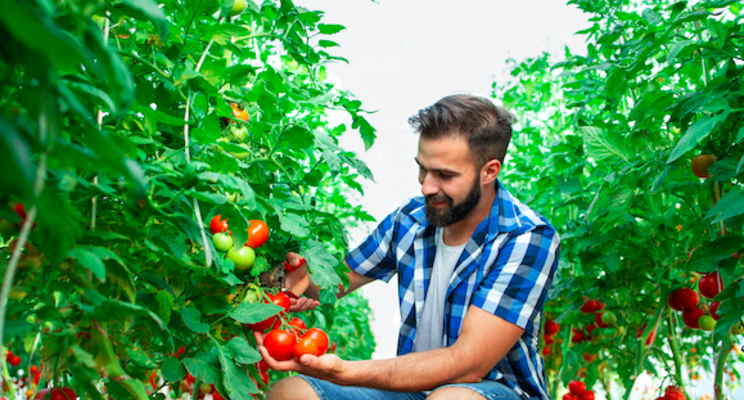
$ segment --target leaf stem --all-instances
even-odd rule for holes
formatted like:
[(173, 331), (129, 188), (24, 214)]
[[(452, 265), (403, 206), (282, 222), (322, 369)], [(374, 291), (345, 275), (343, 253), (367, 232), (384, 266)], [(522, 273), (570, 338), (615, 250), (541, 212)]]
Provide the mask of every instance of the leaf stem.
[(716, 363), (715, 377), (714, 386), (715, 400), (723, 400), (723, 374), (727, 357), (729, 353), (733, 348), (734, 344), (729, 335), (727, 334), (723, 340), (722, 343), (721, 349), (717, 356)]

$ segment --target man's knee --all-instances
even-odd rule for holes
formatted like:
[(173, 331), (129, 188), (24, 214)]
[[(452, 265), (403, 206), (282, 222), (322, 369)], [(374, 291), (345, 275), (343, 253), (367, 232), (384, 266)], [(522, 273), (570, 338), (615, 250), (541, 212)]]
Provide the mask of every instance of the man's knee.
[(309, 383), (300, 377), (295, 376), (293, 377), (285, 378), (278, 381), (273, 384), (267, 393), (266, 400), (319, 400), (318, 396)]
[(473, 390), (463, 387), (445, 387), (447, 388), (438, 389), (432, 392), (425, 400), (485, 400), (485, 398)]

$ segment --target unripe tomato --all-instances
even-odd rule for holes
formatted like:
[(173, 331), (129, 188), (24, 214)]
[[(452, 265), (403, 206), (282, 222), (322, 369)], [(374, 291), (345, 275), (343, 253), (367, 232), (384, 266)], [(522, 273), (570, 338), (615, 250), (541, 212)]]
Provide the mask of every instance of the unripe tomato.
[(617, 319), (614, 313), (610, 311), (608, 311), (603, 313), (601, 319), (603, 323), (607, 326), (614, 326), (617, 321)]
[(708, 315), (702, 315), (698, 320), (698, 324), (700, 328), (701, 329), (707, 331), (713, 331), (716, 325), (716, 320), (712, 317)]
[(698, 282), (698, 287), (700, 294), (708, 298), (713, 298), (719, 294), (723, 290), (724, 286), (720, 276), (717, 271), (704, 276)]
[(295, 336), (289, 332), (284, 330), (273, 330), (268, 333), (264, 339), (264, 345), (271, 357), (279, 361), (285, 361), (291, 359), (293, 354), (293, 349), (297, 342)]
[(685, 309), (691, 309), (696, 307), (699, 303), (700, 298), (697, 292), (691, 289), (687, 288), (681, 288), (674, 292), (674, 299), (677, 304)]
[(245, 245), (251, 248), (255, 249), (260, 247), (268, 240), (269, 234), (269, 229), (265, 222), (258, 220), (251, 220), (248, 229), (248, 239)]
[(251, 147), (248, 145), (244, 143), (240, 143), (236, 145), (238, 146), (246, 150), (247, 151), (230, 151), (229, 153), (236, 158), (240, 160), (244, 160), (251, 156)]
[(568, 383), (568, 388), (572, 395), (579, 396), (586, 392), (586, 384), (583, 382), (575, 380), (573, 380)]
[(706, 313), (702, 309), (696, 308), (692, 308), (690, 309), (686, 309), (683, 313), (683, 322), (689, 327), (695, 329), (699, 329), (698, 320)]
[(744, 323), (743, 323), (740, 321), (732, 327), (731, 332), (732, 334), (737, 335), (744, 333)]
[(217, 233), (222, 233), (227, 232), (228, 228), (228, 224), (227, 220), (221, 220), (221, 215), (217, 214), (210, 222), (210, 231), (213, 235)]
[(695, 157), (692, 162), (691, 167), (693, 174), (700, 178), (707, 178), (711, 176), (708, 173), (708, 168), (717, 160), (717, 156), (713, 155), (702, 154)]
[(233, 246), (233, 241), (232, 237), (224, 233), (219, 233), (213, 234), (212, 240), (215, 247), (218, 251), (224, 252), (230, 250)]
[(253, 249), (245, 246), (236, 251), (234, 248), (230, 248), (226, 256), (235, 263), (235, 268), (240, 270), (244, 270), (252, 266), (255, 260), (255, 253)]

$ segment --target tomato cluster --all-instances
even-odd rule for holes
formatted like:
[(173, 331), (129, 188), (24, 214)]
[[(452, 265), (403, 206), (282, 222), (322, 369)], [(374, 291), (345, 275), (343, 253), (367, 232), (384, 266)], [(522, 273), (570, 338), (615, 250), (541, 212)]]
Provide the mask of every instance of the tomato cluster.
[(212, 240), (215, 247), (218, 251), (227, 252), (227, 257), (235, 263), (235, 269), (244, 270), (252, 266), (256, 258), (255, 249), (259, 248), (268, 240), (269, 234), (269, 228), (265, 222), (258, 220), (251, 220), (248, 229), (248, 238), (245, 245), (236, 250), (232, 237), (232, 231), (228, 231), (228, 221), (221, 219), (221, 215), (216, 215), (210, 222), (210, 231), (212, 234)]
[(549, 319), (545, 321), (543, 337), (545, 341), (546, 347), (543, 348), (542, 353), (545, 356), (550, 355), (551, 351), (550, 347), (554, 342), (553, 334), (554, 335), (560, 331), (560, 325), (556, 323), (552, 320)]
[(666, 390), (664, 394), (656, 398), (656, 400), (688, 400), (681, 388), (674, 386), (669, 386)]
[(722, 280), (717, 270), (704, 276), (698, 282), (698, 289), (700, 294), (692, 289), (688, 288), (680, 288), (672, 292), (668, 298), (668, 303), (670, 308), (683, 313), (683, 321), (686, 326), (693, 329), (701, 329), (707, 331), (711, 331), (715, 329), (716, 323), (720, 317), (717, 312), (720, 302), (711, 302), (708, 307), (708, 312), (699, 307), (701, 300), (701, 296), (711, 299), (715, 298), (724, 288)]
[(595, 395), (592, 390), (587, 390), (586, 383), (576, 380), (571, 380), (568, 385), (569, 393), (564, 394), (562, 398), (564, 400), (595, 400)]

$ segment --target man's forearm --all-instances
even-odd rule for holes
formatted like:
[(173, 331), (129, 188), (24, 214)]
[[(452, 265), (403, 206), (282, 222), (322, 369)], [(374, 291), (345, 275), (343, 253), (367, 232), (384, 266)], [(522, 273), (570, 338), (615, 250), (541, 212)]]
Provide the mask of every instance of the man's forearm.
[(466, 349), (455, 346), (417, 353), (413, 353), (387, 360), (349, 361), (344, 361), (342, 372), (334, 381), (340, 385), (361, 386), (395, 391), (412, 392), (428, 390), (450, 383), (479, 382), (484, 374), (473, 361), (473, 354), (466, 354)]

